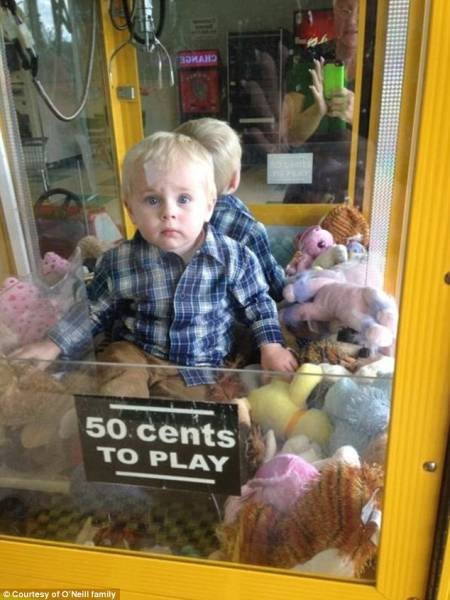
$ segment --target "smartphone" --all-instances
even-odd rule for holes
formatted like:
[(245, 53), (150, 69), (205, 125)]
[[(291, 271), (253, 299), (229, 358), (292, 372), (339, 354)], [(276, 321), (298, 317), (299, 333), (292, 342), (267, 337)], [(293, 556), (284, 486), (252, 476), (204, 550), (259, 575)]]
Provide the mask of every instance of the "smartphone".
[(344, 88), (345, 82), (345, 68), (343, 64), (339, 62), (333, 62), (331, 63), (326, 63), (323, 68), (323, 78), (324, 94), (325, 98), (330, 98), (334, 91)]

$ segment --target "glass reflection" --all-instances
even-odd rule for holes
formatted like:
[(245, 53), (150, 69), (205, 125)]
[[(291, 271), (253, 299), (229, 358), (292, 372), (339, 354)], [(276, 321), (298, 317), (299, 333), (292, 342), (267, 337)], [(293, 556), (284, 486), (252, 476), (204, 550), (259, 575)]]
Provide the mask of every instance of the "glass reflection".
[[(142, 88), (145, 134), (161, 129), (172, 130), (187, 119), (211, 117), (227, 120), (240, 136), (242, 145), (242, 177), (238, 195), (247, 203), (342, 203), (349, 197), (360, 205), (364, 165), (364, 150), (358, 150), (358, 165), (350, 165), (353, 123), (357, 106), (367, 122), (369, 105), (359, 106), (356, 76), (357, 50), (364, 36), (366, 48), (373, 46), (374, 14), (367, 21), (363, 37), (359, 29), (359, 0), (309, 0), (300, 6), (287, 0), (274, 4), (266, 1), (258, 3), (258, 11), (233, 1), (225, 8), (218, 3), (213, 6), (188, 1), (181, 3), (164, 1), (164, 22), (159, 36), (176, 64), (176, 90), (167, 85), (161, 90), (156, 79), (148, 83), (148, 63), (140, 60), (140, 72), (145, 84)], [(366, 62), (363, 66), (364, 102), (368, 103), (370, 88), (371, 52), (365, 52)], [(349, 173), (352, 168), (356, 171), (356, 189), (349, 189)], [(363, 147), (366, 131), (362, 131), (358, 145)], [(155, 6), (156, 21), (162, 8)]]
[[(14, 39), (14, 27), (6, 32), (7, 58), (29, 185), (35, 214), (41, 253), (56, 252), (67, 258), (81, 238), (90, 234), (105, 242), (116, 241), (122, 237), (122, 209), (119, 202), (111, 138), (108, 121), (103, 79), (104, 65), (99, 47), (99, 19), (95, 3), (64, 0), (28, 0), (20, 3), (22, 24), (30, 33), (30, 42), (36, 57), (31, 70), (26, 68)], [(63, 121), (56, 113), (71, 117), (83, 105), (82, 100), (87, 94), (87, 102), (77, 116)], [(46, 101), (37, 91), (37, 87), (48, 96)]]

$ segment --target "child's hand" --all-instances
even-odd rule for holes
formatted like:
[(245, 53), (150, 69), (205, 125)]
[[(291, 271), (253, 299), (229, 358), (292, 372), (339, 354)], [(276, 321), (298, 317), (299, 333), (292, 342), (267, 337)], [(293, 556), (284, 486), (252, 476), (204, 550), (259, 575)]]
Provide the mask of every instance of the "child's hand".
[(294, 372), (298, 366), (297, 361), (291, 352), (280, 344), (276, 343), (264, 344), (260, 349), (261, 353), (261, 365), (264, 370), (288, 372)]
[(34, 359), (44, 361), (51, 361), (56, 359), (60, 355), (61, 351), (58, 345), (48, 338), (47, 338), (39, 342), (36, 342), (23, 346), (9, 355), (10, 358), (21, 359)]

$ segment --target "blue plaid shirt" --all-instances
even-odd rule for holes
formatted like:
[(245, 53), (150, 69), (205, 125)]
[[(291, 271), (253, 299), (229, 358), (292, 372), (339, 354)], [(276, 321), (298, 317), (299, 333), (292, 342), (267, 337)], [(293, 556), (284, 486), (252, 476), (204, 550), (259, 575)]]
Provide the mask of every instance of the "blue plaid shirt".
[[(90, 305), (90, 317), (87, 321), (81, 313), (73, 311), (64, 317), (52, 331), (50, 337), (61, 349), (64, 355), (72, 356), (81, 352), (91, 341), (91, 336), (106, 330), (114, 330), (114, 339), (123, 339), (134, 343), (149, 353), (178, 365), (221, 367), (232, 346), (235, 320), (239, 319), (250, 326), (258, 346), (268, 343), (283, 343), (275, 303), (271, 298), (259, 262), (253, 253), (241, 244), (207, 226), (205, 240), (187, 265), (177, 254), (163, 251), (145, 241), (137, 231), (133, 239), (105, 253), (96, 270), (94, 278), (88, 289)], [(180, 370), (187, 384), (210, 383), (213, 379), (208, 370), (188, 370)]]
[(210, 223), (220, 232), (245, 245), (252, 250), (258, 259), (269, 287), (269, 294), (277, 301), (282, 300), (282, 291), (285, 284), (285, 277), (283, 269), (276, 261), (271, 252), (266, 229), (263, 224), (255, 220), (243, 202), (233, 195), (223, 195), (218, 198)]

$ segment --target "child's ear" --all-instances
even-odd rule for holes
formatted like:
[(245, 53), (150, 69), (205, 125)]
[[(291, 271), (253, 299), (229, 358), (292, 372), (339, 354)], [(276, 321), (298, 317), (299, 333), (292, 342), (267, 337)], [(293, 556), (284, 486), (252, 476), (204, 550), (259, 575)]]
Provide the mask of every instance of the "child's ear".
[(235, 170), (232, 176), (226, 193), (231, 194), (235, 192), (238, 188), (240, 183), (240, 170), (239, 168)]

